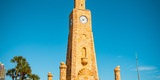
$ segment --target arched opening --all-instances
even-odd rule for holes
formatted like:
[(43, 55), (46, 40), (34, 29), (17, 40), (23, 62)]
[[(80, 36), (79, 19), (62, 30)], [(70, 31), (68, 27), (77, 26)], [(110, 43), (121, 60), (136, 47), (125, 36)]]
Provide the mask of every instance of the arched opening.
[(86, 48), (84, 46), (82, 49), (82, 58), (86, 58), (87, 57)]

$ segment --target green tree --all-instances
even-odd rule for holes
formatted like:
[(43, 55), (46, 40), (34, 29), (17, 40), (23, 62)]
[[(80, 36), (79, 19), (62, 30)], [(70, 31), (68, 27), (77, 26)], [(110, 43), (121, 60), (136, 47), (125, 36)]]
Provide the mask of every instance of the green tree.
[(15, 75), (16, 71), (13, 67), (13, 69), (8, 69), (6, 73), (6, 75), (11, 77), (12, 79), (13, 80), (15, 79)]
[(32, 72), (30, 67), (28, 63), (24, 63), (18, 68), (20, 68), (20, 72), (21, 80), (23, 80), (27, 78), (27, 75), (31, 74), (31, 72)]
[(16, 72), (15, 80), (16, 79), (17, 80), (17, 78), (21, 76), (20, 73), (21, 68), (20, 68), (25, 62), (26, 64), (26, 59), (21, 56), (16, 56), (12, 59), (11, 60), (10, 62), (12, 63), (16, 63), (17, 64), (15, 68)]
[[(32, 74), (32, 72), (31, 68), (29, 64), (26, 60), (26, 59), (21, 56), (15, 56), (12, 60), (11, 58), (11, 63), (16, 63), (16, 65), (14, 69), (15, 71), (14, 70), (15, 75), (14, 73), (14, 78), (12, 78), (12, 80), (16, 79), (17, 80), (17, 79), (24, 80), (28, 78), (26, 77), (30, 77), (28, 75)], [(37, 74), (38, 78), (39, 78), (39, 77)]]

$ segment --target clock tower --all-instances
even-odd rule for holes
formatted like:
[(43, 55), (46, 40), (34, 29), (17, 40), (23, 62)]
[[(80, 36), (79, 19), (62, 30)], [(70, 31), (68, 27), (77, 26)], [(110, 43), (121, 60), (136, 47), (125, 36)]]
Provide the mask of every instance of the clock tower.
[(62, 62), (60, 66), (60, 80), (99, 80), (97, 66), (96, 60), (96, 56), (94, 47), (94, 43), (92, 30), (91, 19), (91, 14), (90, 10), (85, 9), (85, 0), (74, 0), (74, 7), (71, 13), (70, 12), (69, 21), (69, 29), (68, 42), (67, 55), (66, 60), (66, 64)]

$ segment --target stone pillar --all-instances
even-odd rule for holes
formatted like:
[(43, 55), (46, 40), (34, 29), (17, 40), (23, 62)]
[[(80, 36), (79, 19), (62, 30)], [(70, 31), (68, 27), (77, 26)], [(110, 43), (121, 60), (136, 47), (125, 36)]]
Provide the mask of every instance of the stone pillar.
[(49, 72), (48, 73), (48, 80), (52, 80), (53, 75)]
[(64, 62), (61, 62), (60, 65), (59, 69), (60, 67), (60, 80), (66, 80), (66, 68), (67, 68)]
[(115, 76), (115, 80), (121, 80), (120, 73), (120, 66), (117, 66), (114, 70)]

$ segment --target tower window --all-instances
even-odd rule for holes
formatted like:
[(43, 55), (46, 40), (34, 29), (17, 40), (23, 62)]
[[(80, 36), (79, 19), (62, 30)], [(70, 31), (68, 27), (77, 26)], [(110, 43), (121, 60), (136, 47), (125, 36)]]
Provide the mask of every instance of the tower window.
[(83, 6), (83, 4), (80, 5)]
[(86, 49), (87, 48), (83, 47), (82, 52), (82, 56), (83, 58), (87, 57)]

